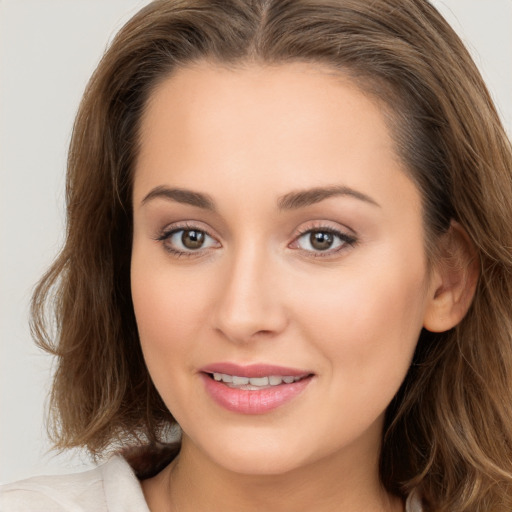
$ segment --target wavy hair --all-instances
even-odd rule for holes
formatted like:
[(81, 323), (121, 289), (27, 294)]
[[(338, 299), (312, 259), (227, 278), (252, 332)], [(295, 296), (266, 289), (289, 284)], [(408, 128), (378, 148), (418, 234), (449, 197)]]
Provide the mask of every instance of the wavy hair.
[(445, 333), (422, 332), (411, 367), (400, 390), (387, 409), (379, 469), (384, 487), (402, 497), (415, 487), (428, 511), (511, 511), (512, 500), (512, 150), (482, 78), (460, 39), (427, 0), (156, 0), (141, 10), (117, 34), (88, 84), (75, 122), (68, 160), (67, 183), (67, 237), (61, 253), (35, 289), (32, 305), (32, 329), (38, 344), (58, 357), (51, 397), (51, 433), (57, 448), (85, 447), (95, 456), (116, 445), (158, 444), (175, 422), (152, 384), (141, 353), (130, 293), (131, 189), (139, 141), (139, 124), (149, 96), (158, 84), (179, 68), (204, 59), (229, 67), (251, 63), (274, 65), (297, 61), (321, 63), (350, 77), (359, 87), (379, 101), (387, 115), (397, 151), (422, 194), (427, 253), (432, 256), (436, 238), (455, 220), (466, 229), (479, 258), (480, 276), (472, 306), (459, 325)]

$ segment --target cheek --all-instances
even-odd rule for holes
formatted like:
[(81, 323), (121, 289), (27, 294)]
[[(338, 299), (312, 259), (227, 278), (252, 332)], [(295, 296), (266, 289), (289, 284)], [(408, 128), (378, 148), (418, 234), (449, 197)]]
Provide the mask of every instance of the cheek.
[(131, 279), (132, 287), (132, 297), (141, 345), (148, 368), (153, 378), (157, 380), (159, 373), (167, 373), (167, 369), (183, 367), (184, 363), (182, 356), (190, 352), (192, 348), (190, 342), (201, 327), (201, 318), (204, 318), (204, 293), (198, 293), (198, 287), (201, 283), (199, 277), (178, 272), (171, 272), (169, 265), (146, 264), (144, 258), (139, 258), (133, 254)]
[(178, 294), (171, 293), (167, 290), (164, 282), (160, 279), (156, 279), (150, 275), (145, 278), (136, 274), (132, 278), (132, 295), (137, 323), (143, 345), (150, 341), (152, 345), (162, 343), (165, 345), (169, 338), (174, 333), (181, 330), (187, 324), (185, 317), (176, 314), (182, 304), (182, 300)]
[(204, 305), (193, 279), (182, 279), (179, 273), (169, 273), (169, 268), (140, 264), (135, 260), (132, 264), (132, 296), (141, 346), (145, 362), (152, 380), (167, 408), (176, 418), (181, 419), (180, 411), (187, 410), (197, 399), (193, 394), (197, 389), (190, 390), (189, 381), (195, 371), (190, 362), (199, 349), (191, 340), (198, 339), (201, 320), (204, 316)]
[(302, 308), (302, 326), (308, 338), (316, 341), (320, 350), (324, 352), (334, 374), (344, 379), (349, 373), (355, 382), (366, 381), (389, 381), (394, 386), (403, 379), (410, 363), (422, 326), (425, 303), (424, 270), (422, 264), (413, 269), (400, 259), (396, 259), (396, 265), (367, 265), (359, 271), (349, 273), (336, 279), (331, 278), (315, 288), (315, 292), (309, 295), (307, 303)]

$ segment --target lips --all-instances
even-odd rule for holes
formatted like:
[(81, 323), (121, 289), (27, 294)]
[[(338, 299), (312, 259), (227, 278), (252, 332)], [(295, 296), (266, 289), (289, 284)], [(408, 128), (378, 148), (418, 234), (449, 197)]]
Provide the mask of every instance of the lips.
[(314, 374), (303, 370), (270, 365), (257, 365), (241, 366), (231, 363), (218, 363), (201, 368), (201, 374), (207, 393), (218, 405), (232, 412), (244, 414), (263, 414), (286, 404), (303, 392), (312, 380)]
[(233, 388), (256, 390), (265, 387), (277, 386), (283, 384), (290, 384), (299, 381), (302, 377), (284, 376), (274, 375), (258, 377), (248, 377), (218, 373), (214, 372), (213, 375), (214, 380), (216, 381), (225, 383), (228, 387)]
[(213, 374), (217, 373), (251, 378), (256, 377), (262, 377), (275, 375), (278, 376), (286, 376), (299, 377), (311, 374), (313, 372), (306, 370), (266, 364), (239, 365), (237, 364), (225, 362), (208, 365), (200, 369), (201, 372)]

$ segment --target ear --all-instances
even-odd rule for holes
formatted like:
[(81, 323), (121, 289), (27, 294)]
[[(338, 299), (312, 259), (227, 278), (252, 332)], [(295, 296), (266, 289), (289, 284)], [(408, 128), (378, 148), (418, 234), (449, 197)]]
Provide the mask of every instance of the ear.
[(433, 264), (423, 326), (428, 330), (434, 332), (443, 332), (452, 328), (460, 322), (468, 311), (475, 293), (479, 272), (479, 262), (476, 250), (471, 240), (462, 226), (453, 220), (448, 231), (440, 240), (437, 260)]

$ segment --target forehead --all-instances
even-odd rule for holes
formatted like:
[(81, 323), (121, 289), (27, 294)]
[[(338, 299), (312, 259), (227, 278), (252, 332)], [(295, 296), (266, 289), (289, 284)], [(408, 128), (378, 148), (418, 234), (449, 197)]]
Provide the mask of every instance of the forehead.
[(159, 84), (149, 99), (141, 124), (141, 142), (135, 177), (134, 200), (150, 188), (172, 181), (174, 186), (190, 187), (190, 183), (211, 187), (220, 184), (256, 191), (263, 186), (270, 192), (280, 195), (290, 191), (290, 187), (301, 188), (341, 184), (354, 188), (388, 180), (392, 175), (403, 181), (402, 164), (396, 153), (383, 109), (378, 102), (361, 91), (347, 76), (322, 66), (305, 63), (297, 63), (275, 66), (250, 65), (234, 69), (203, 62), (179, 70)]
[(231, 68), (204, 61), (178, 70), (158, 84), (148, 100), (142, 120), (141, 136), (143, 144), (149, 138), (155, 140), (156, 130), (164, 137), (174, 128), (174, 135), (184, 137), (192, 135), (196, 138), (214, 131), (217, 139), (234, 128), (243, 136), (250, 134), (255, 142), (261, 138), (268, 139), (267, 134), (282, 142), (288, 134), (297, 137), (301, 128), (304, 136), (311, 138), (313, 129), (319, 125), (323, 126), (324, 135), (348, 127), (365, 126), (369, 136), (379, 135), (388, 144), (390, 140), (385, 120), (383, 104), (374, 97), (363, 93), (348, 76), (325, 66), (307, 63), (290, 63), (272, 66), (255, 64)]

